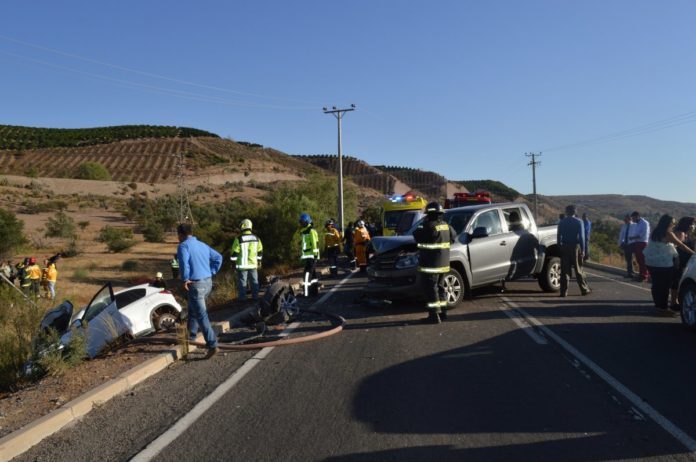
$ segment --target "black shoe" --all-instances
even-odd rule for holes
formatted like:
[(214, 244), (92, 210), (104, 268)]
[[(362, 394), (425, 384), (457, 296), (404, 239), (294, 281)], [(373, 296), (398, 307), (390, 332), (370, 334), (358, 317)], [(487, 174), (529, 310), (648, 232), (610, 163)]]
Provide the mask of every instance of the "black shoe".
[(434, 312), (430, 312), (428, 317), (426, 318), (421, 319), (421, 322), (425, 324), (439, 324), (441, 323), (441, 319), (438, 313)]
[(591, 292), (591, 290), (587, 289), (589, 290), (583, 291), (581, 292), (582, 296), (586, 296), (590, 294)]
[(446, 310), (442, 310), (439, 314), (441, 321), (447, 321), (448, 317), (448, 314)]
[(216, 355), (219, 351), (219, 348), (217, 347), (213, 347), (215, 348), (209, 348), (205, 356), (204, 357), (206, 360), (211, 358)]
[(559, 296), (564, 298), (567, 297), (567, 292), (561, 292), (559, 295)]

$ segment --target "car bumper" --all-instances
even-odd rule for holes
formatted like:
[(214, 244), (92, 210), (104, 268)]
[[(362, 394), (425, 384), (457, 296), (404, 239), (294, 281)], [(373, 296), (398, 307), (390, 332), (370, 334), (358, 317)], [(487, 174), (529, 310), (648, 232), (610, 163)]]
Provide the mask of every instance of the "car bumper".
[(414, 268), (394, 270), (376, 270), (373, 268), (368, 268), (368, 283), (364, 288), (364, 292), (370, 296), (380, 296), (395, 299), (399, 299), (410, 298), (421, 293), (418, 273)]

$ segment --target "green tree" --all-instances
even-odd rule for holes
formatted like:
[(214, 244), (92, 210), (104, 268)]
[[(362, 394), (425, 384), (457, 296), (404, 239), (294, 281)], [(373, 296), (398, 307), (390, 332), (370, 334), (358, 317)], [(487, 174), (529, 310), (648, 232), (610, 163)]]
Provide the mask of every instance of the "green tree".
[(0, 207), (0, 257), (4, 257), (20, 246), (26, 244), (27, 241), (23, 233), (24, 223), (16, 218), (15, 214)]
[(101, 229), (98, 240), (105, 243), (110, 251), (116, 253), (125, 251), (135, 245), (135, 242), (132, 238), (132, 230), (128, 228), (119, 228), (108, 226), (106, 226)]
[(109, 172), (106, 167), (101, 164), (97, 162), (86, 161), (79, 166), (76, 178), (81, 179), (107, 181), (111, 181), (111, 176)]

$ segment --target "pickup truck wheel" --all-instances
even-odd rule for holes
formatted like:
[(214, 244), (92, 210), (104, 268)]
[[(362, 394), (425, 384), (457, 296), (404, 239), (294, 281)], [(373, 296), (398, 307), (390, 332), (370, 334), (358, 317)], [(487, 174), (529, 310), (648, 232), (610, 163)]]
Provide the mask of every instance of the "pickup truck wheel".
[(446, 274), (442, 280), (442, 287), (444, 290), (445, 299), (447, 302), (447, 309), (451, 309), (457, 306), (462, 300), (465, 289), (465, 285), (461, 275), (456, 269), (450, 269), (450, 271)]
[(560, 291), (560, 279), (561, 275), (560, 266), (560, 257), (549, 257), (546, 261), (541, 272), (538, 277), (539, 284), (542, 290), (546, 292), (556, 292)]
[(680, 288), (679, 296), (681, 305), (681, 317), (683, 325), (688, 329), (692, 331), (696, 331), (696, 284), (690, 281), (685, 281)]

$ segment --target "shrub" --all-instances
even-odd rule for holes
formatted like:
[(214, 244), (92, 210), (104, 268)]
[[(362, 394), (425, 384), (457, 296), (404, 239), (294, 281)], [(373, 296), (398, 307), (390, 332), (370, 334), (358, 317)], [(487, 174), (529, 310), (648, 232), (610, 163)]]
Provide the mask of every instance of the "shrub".
[(164, 242), (165, 235), (164, 228), (161, 224), (153, 220), (148, 220), (142, 227), (142, 233), (146, 242)]
[(106, 226), (101, 229), (98, 240), (105, 243), (110, 251), (116, 253), (122, 252), (132, 247), (136, 243), (132, 239), (133, 234), (131, 229), (125, 228), (117, 228), (109, 226)]
[(90, 222), (86, 220), (85, 221), (81, 221), (77, 223), (77, 224), (82, 231), (83, 231), (89, 226)]
[(18, 247), (27, 243), (27, 241), (23, 233), (24, 223), (16, 218), (15, 214), (0, 207), (0, 257), (3, 257), (11, 252)]
[(76, 231), (76, 226), (74, 220), (63, 211), (57, 212), (54, 217), (49, 217), (46, 224), (45, 237), (56, 237), (69, 238), (75, 235)]
[(121, 267), (121, 271), (134, 271), (138, 269), (138, 261), (134, 260), (126, 260), (122, 263)]
[(76, 178), (81, 179), (107, 181), (111, 181), (111, 176), (109, 172), (106, 167), (101, 164), (97, 162), (86, 161), (79, 166)]
[(15, 289), (3, 284), (0, 288), (0, 391), (13, 391), (17, 389), (22, 380), (21, 372), (24, 364), (32, 356), (32, 342), (39, 324), (43, 315), (41, 309), (36, 305), (27, 301)]
[(73, 271), (73, 276), (72, 274), (73, 279), (77, 280), (78, 281), (86, 281), (88, 278), (89, 273), (87, 269), (83, 268), (78, 268)]
[(70, 241), (66, 250), (62, 252), (62, 256), (67, 257), (74, 257), (82, 253), (81, 249), (79, 248), (77, 244), (77, 240), (76, 236), (73, 236)]
[(27, 177), (34, 178), (38, 178), (39, 174), (39, 173), (37, 168), (32, 166), (33, 167), (29, 167), (25, 172), (25, 174)]

